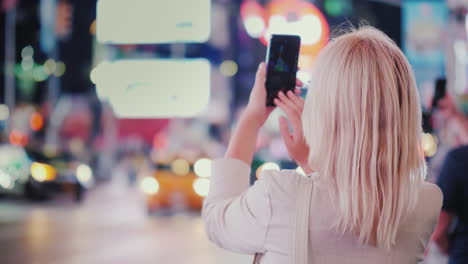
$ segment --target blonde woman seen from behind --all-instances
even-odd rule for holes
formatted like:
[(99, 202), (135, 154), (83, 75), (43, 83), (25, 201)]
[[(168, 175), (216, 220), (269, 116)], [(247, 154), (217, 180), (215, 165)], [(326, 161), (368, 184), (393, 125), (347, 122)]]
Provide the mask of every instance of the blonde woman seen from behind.
[[(265, 106), (265, 66), (263, 62), (259, 67), (248, 105), (240, 118), (224, 158), (214, 160), (210, 190), (202, 211), (208, 238), (221, 247), (239, 253), (260, 255), (259, 263), (293, 263), (290, 256), (298, 245), (293, 243), (297, 221), (296, 208), (299, 189), (310, 185), (312, 189), (310, 197), (306, 197), (310, 205), (307, 233), (307, 263), (332, 264), (392, 263), (399, 264), (416, 263), (422, 260), (428, 240), (436, 225), (442, 202), (442, 193), (435, 185), (424, 182), (426, 167), (421, 146), (421, 110), (413, 74), (409, 64), (402, 52), (385, 34), (371, 27), (365, 27), (334, 38), (319, 55), (313, 67), (311, 84), (305, 101), (294, 92), (279, 93), (275, 103), (286, 115), (288, 119), (280, 118), (281, 134), (290, 155), (306, 173), (305, 177), (293, 170), (263, 171), (256, 183), (249, 188), (250, 165), (255, 151), (257, 133), (273, 109)], [(288, 129), (288, 120), (292, 129)]]

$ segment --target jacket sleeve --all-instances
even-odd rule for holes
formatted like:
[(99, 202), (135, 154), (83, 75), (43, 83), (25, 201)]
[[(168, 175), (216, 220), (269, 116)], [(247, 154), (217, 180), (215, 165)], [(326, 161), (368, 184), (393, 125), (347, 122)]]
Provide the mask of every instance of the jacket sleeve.
[(208, 238), (214, 243), (221, 247), (231, 251), (247, 254), (261, 253), (265, 252), (264, 245), (269, 223), (271, 216), (271, 209), (270, 200), (265, 180), (257, 180), (253, 186), (249, 188), (250, 167), (242, 161), (234, 159), (218, 159), (213, 162), (209, 195), (205, 198), (202, 214), (205, 223), (205, 227)]

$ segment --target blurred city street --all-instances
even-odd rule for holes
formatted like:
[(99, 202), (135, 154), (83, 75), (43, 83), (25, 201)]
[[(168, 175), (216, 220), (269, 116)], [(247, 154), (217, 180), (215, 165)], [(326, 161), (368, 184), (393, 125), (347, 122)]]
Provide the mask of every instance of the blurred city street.
[[(468, 0), (0, 0), (0, 264), (252, 263), (253, 256), (236, 255), (209, 242), (200, 215), (205, 199), (218, 181), (212, 175), (212, 161), (232, 151), (228, 146), (240, 147), (234, 139), (251, 109), (261, 110), (266, 119), (255, 135), (242, 137), (241, 148), (254, 152), (250, 163), (250, 183), (253, 185), (263, 170), (293, 169), (306, 176), (307, 171), (287, 146), (288, 125), (292, 133), (302, 133), (310, 150), (318, 150), (311, 142), (317, 139), (320, 144), (340, 145), (330, 141), (334, 132), (318, 138), (324, 126), (318, 120), (308, 122), (314, 124), (315, 129), (307, 129), (306, 115), (322, 116), (313, 108), (319, 105), (333, 106), (336, 111), (351, 114), (345, 107), (349, 105), (364, 107), (352, 117), (362, 116), (370, 110), (362, 85), (357, 85), (361, 102), (335, 101), (314, 91), (333, 91), (319, 83), (315, 69), (337, 74), (337, 80), (347, 75), (341, 72), (341, 66), (327, 66), (316, 59), (333, 39), (366, 25), (376, 28), (393, 41), (404, 54), (411, 66), (411, 85), (416, 84), (419, 100), (408, 105), (416, 105), (422, 112), (401, 126), (379, 125), (379, 129), (401, 131), (412, 122), (423, 123), (420, 145), (416, 137), (409, 141), (425, 156), (428, 172), (426, 179), (442, 188), (444, 197), (455, 197), (448, 211), (442, 211), (448, 220), (437, 236), (432, 236), (425, 264), (447, 264), (449, 245), (457, 238), (468, 253), (468, 212), (452, 212), (453, 208), (468, 210), (466, 190), (452, 177), (468, 177)], [(289, 112), (272, 100), (283, 92), (299, 90), (294, 109), (306, 109), (300, 120), (288, 118), (287, 125), (282, 122)], [(361, 124), (378, 124), (365, 117), (359, 125), (349, 126), (345, 133), (355, 154), (366, 149), (368, 134), (352, 131), (351, 127), (368, 127)], [(389, 118), (383, 111), (370, 111), (383, 120), (402, 120), (407, 108), (401, 103), (409, 97), (398, 91), (398, 118)], [(367, 170), (379, 179), (388, 179), (379, 174), (387, 164), (380, 154), (375, 168)], [(337, 96), (352, 94), (348, 81), (339, 81)], [(262, 89), (262, 70), (264, 69), (266, 99), (250, 95)], [(402, 149), (405, 136), (393, 145), (386, 141), (382, 149)], [(397, 106), (396, 101), (383, 96), (379, 104)], [(322, 123), (342, 123), (332, 114)], [(372, 89), (378, 90), (381, 82), (372, 82)], [(271, 113), (261, 106), (275, 106)], [(374, 57), (371, 53), (362, 56), (362, 60)], [(342, 159), (334, 159), (338, 168)], [(317, 100), (320, 104), (302, 102)], [(375, 75), (387, 79), (387, 74)], [(358, 124), (358, 118), (348, 118)], [(366, 135), (362, 141), (356, 135)], [(249, 231), (247, 238), (254, 241)]]
[(90, 192), (82, 204), (76, 204), (67, 196), (53, 201), (38, 203), (27, 203), (21, 200), (0, 200), (0, 259), (2, 264), (25, 263), (40, 264), (127, 263), (239, 263), (249, 263), (252, 258), (231, 253), (218, 248), (209, 242), (204, 234), (203, 223), (199, 215), (193, 214), (177, 214), (173, 216), (147, 216), (144, 206), (143, 198), (136, 188), (131, 188), (117, 177), (112, 184), (100, 186)]

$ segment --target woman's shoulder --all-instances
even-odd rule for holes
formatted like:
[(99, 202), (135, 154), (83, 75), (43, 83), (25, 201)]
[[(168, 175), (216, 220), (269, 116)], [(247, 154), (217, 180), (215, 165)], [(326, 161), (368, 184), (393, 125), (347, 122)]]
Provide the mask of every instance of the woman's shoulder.
[(443, 196), (441, 191), (437, 185), (427, 182), (423, 182), (420, 187), (417, 204), (415, 208), (411, 210), (404, 224), (403, 229), (411, 234), (415, 232), (427, 237), (424, 238), (425, 241), (428, 237), (433, 231), (438, 221), (440, 213), (442, 206), (442, 202)]
[(259, 178), (260, 180), (264, 181), (270, 190), (275, 192), (279, 191), (282, 192), (291, 192), (297, 189), (299, 182), (304, 176), (300, 174), (294, 170), (289, 170), (283, 169), (281, 170), (265, 170), (260, 173)]
[(420, 197), (421, 198), (429, 203), (435, 203), (436, 205), (440, 204), (441, 206), (443, 198), (443, 194), (440, 188), (435, 184), (428, 182), (423, 182), (421, 186)]
[(285, 212), (290, 209), (295, 202), (298, 191), (298, 187), (301, 180), (306, 178), (294, 170), (286, 170), (265, 170), (260, 173), (258, 181), (262, 182), (265, 186), (270, 197), (272, 206), (276, 208), (277, 211)]
[(433, 216), (438, 216), (442, 207), (443, 195), (441, 189), (436, 185), (432, 183), (427, 182), (423, 182), (420, 190), (418, 202), (418, 207), (422, 209), (425, 213)]

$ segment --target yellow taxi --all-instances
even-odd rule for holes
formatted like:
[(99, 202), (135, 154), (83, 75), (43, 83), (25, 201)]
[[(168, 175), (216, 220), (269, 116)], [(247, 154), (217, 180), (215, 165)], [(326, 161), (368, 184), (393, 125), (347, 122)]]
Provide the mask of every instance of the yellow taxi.
[(155, 171), (140, 178), (140, 187), (146, 197), (146, 201), (147, 209), (149, 213), (155, 212), (166, 209), (199, 211), (202, 209), (203, 199), (207, 196), (209, 189), (211, 170), (211, 159), (207, 158), (201, 158), (192, 163), (185, 159), (178, 158), (168, 162), (156, 162)]

